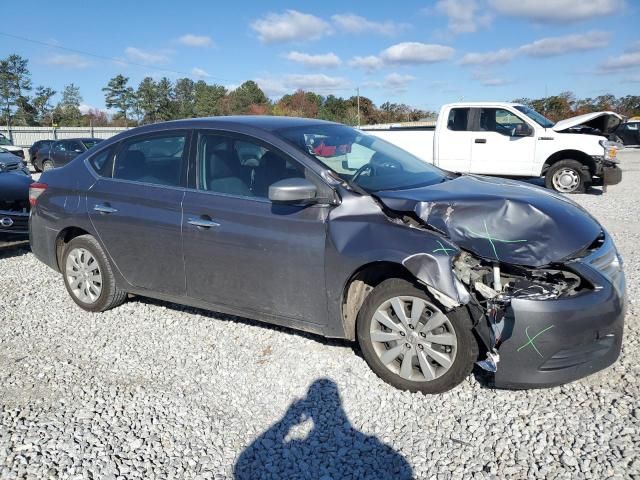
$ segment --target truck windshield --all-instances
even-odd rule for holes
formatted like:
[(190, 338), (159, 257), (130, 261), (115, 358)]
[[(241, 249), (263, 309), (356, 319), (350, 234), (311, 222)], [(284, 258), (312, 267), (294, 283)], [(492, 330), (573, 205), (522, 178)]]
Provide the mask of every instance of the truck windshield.
[(526, 115), (537, 123), (541, 126), (545, 128), (550, 128), (554, 126), (554, 122), (548, 119), (541, 114), (534, 110), (529, 107), (520, 105), (519, 106), (515, 106), (515, 108)]
[(448, 178), (444, 172), (407, 152), (385, 141), (345, 125), (331, 124), (319, 124), (300, 127), (287, 128), (274, 132), (285, 140), (319, 161), (342, 178), (368, 192), (414, 188), (440, 183)]

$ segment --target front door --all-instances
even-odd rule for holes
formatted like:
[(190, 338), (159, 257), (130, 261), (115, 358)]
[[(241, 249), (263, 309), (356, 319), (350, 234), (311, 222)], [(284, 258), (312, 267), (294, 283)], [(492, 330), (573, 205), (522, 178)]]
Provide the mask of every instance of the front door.
[(115, 156), (106, 164), (112, 166), (105, 178), (101, 177), (87, 193), (87, 206), (89, 217), (102, 243), (118, 270), (131, 285), (151, 291), (173, 295), (185, 295), (185, 281), (181, 234), (182, 222), (181, 203), (183, 199), (188, 139), (188, 131), (179, 130), (143, 135), (128, 139), (115, 148)]
[[(471, 144), (471, 173), (495, 175), (533, 176), (536, 140), (533, 130), (526, 122), (509, 110), (498, 108), (481, 108), (473, 129), (473, 140)], [(520, 128), (529, 128), (532, 133), (528, 136), (515, 136), (515, 131)]]
[(222, 306), (226, 305), (251, 313), (264, 313), (320, 325), (326, 324), (327, 317), (324, 267), (327, 214), (330, 207), (323, 205), (276, 205), (268, 201), (268, 186), (281, 179), (311, 175), (296, 161), (249, 139), (204, 131), (198, 135), (196, 151), (197, 190), (187, 191), (184, 200), (183, 244), (188, 296)]

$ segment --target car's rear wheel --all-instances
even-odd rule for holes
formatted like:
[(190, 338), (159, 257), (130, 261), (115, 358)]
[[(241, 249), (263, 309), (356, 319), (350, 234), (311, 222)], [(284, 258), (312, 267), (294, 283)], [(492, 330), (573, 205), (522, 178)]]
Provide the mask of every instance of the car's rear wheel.
[(398, 389), (434, 394), (452, 389), (468, 376), (478, 355), (478, 347), (471, 331), (472, 326), (466, 313), (456, 311), (445, 313), (431, 297), (422, 289), (404, 280), (398, 279), (389, 279), (378, 285), (367, 298), (358, 315), (357, 333), (358, 341), (365, 359), (374, 372), (385, 381)]
[(55, 167), (54, 163), (50, 160), (45, 160), (42, 164), (42, 171), (46, 171), (55, 168)]
[(99, 312), (113, 308), (122, 304), (126, 299), (127, 294), (119, 289), (116, 285), (112, 269), (108, 259), (100, 244), (91, 235), (82, 235), (71, 240), (65, 249), (62, 261), (62, 268), (65, 285), (72, 299), (82, 308), (88, 311)]
[(575, 160), (561, 160), (551, 166), (548, 170), (545, 176), (545, 186), (562, 193), (583, 193), (590, 182), (590, 174), (587, 167), (581, 163)]

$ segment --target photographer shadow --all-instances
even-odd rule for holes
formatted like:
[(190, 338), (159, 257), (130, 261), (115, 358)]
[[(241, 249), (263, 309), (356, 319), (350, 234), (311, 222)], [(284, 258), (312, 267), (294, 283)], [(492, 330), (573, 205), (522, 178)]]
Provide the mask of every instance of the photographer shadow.
[(234, 475), (237, 480), (278, 478), (297, 479), (408, 479), (412, 478), (412, 469), (403, 456), (374, 436), (368, 436), (354, 429), (343, 410), (337, 386), (334, 382), (328, 379), (319, 379), (309, 387), (306, 397), (292, 403), (282, 418), (258, 438), (242, 452), (234, 468)]

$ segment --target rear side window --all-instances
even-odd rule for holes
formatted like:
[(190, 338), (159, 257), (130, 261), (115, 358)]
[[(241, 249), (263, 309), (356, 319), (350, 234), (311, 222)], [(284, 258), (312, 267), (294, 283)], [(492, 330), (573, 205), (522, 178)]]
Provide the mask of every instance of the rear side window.
[(466, 131), (467, 129), (470, 108), (452, 108), (449, 113), (449, 116), (447, 122), (447, 129), (455, 131)]
[(186, 132), (173, 132), (160, 135), (144, 136), (123, 142), (116, 156), (114, 163), (113, 178), (140, 182), (158, 185), (175, 186), (181, 186), (182, 168), (187, 136)]

